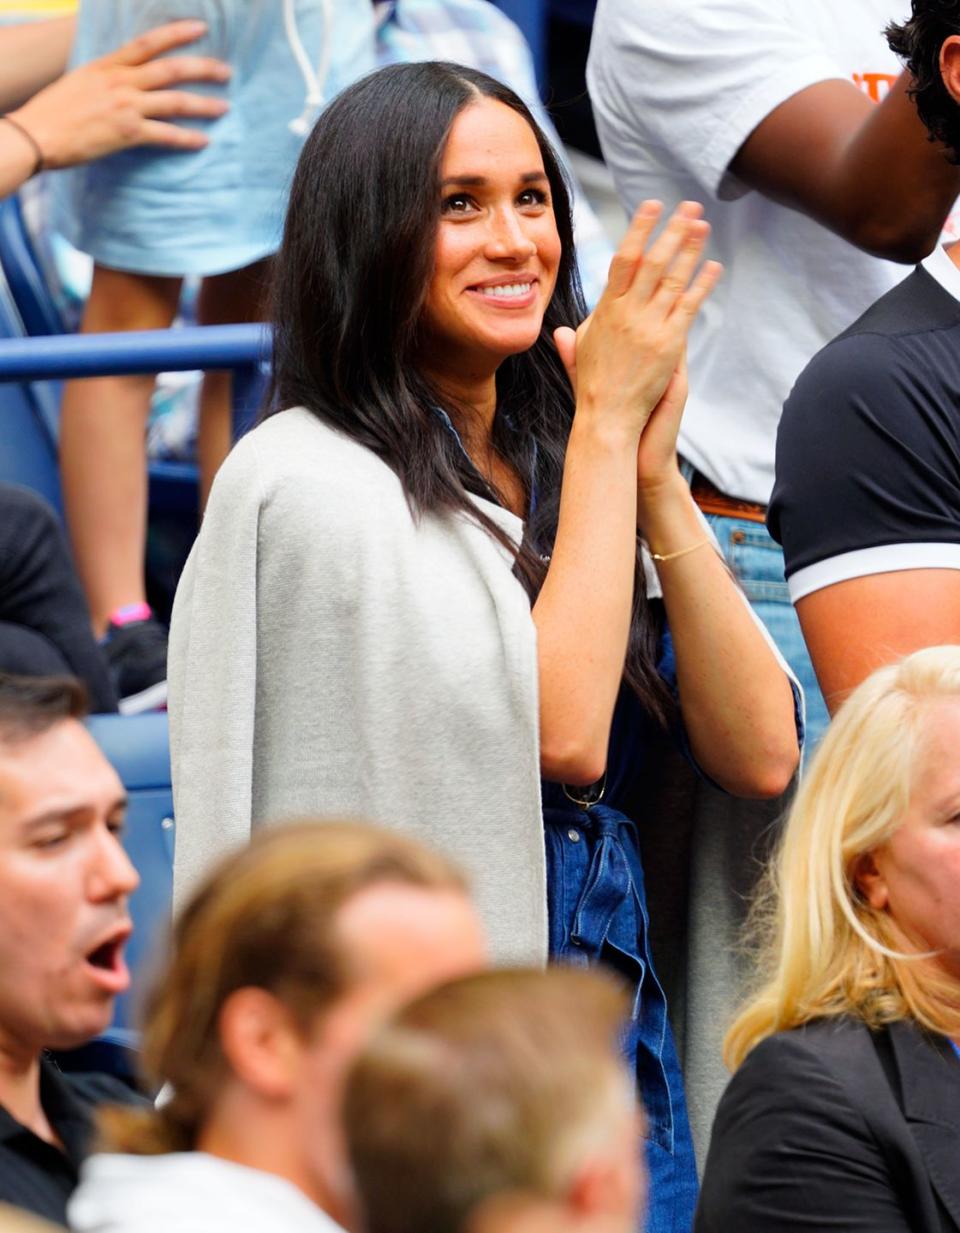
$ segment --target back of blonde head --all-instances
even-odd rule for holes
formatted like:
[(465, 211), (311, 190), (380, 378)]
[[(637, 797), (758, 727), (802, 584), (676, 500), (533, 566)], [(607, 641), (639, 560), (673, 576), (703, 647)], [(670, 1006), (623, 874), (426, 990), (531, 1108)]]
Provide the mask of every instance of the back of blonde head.
[(725, 1040), (725, 1061), (734, 1070), (753, 1047), (767, 1036), (823, 1016), (853, 1015), (874, 1027), (906, 1017), (945, 1035), (960, 1036), (960, 992), (954, 983), (902, 952), (906, 942), (887, 913), (872, 909), (856, 889), (855, 872), (859, 858), (886, 843), (903, 822), (911, 795), (914, 766), (924, 738), (924, 722), (932, 704), (960, 698), (960, 646), (926, 648), (876, 672), (853, 692), (837, 713), (799, 789), (778, 852), (753, 911), (752, 930), (760, 951), (761, 987), (737, 1017)]
[(498, 970), (462, 978), (429, 993), (406, 1008), (370, 1042), (358, 1060), (347, 1085), (343, 1112), (351, 1161), (362, 1198), (367, 1233), (406, 1233), (410, 1230), (461, 1233), (487, 1201), (522, 1196), (559, 1200), (587, 1158), (609, 1153), (617, 1134), (635, 1126), (636, 1096), (619, 1051), (619, 1036), (630, 1010), (627, 995), (608, 975), (594, 970), (555, 968), (544, 971)]
[(250, 845), (228, 856), (194, 893), (175, 923), (169, 959), (153, 984), (146, 1006), (141, 1059), (147, 1079), (155, 1086), (169, 1085), (172, 1097), (157, 1110), (105, 1110), (100, 1123), (108, 1150), (150, 1154), (192, 1149), (228, 1072), (219, 1036), (219, 1015), (228, 997), (238, 989), (257, 986), (273, 994), (307, 1030), (314, 1017), (331, 1006), (356, 976), (337, 932), (337, 912), (352, 896), (371, 885), (390, 882), (432, 889), (467, 892), (462, 876), (444, 858), (399, 835), (354, 822), (306, 821), (258, 831)]

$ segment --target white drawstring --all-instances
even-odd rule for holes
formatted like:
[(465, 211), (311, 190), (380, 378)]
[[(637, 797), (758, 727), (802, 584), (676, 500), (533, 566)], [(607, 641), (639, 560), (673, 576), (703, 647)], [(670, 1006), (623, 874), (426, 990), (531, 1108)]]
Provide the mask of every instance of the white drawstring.
[(300, 116), (290, 121), (289, 128), (297, 136), (304, 137), (308, 135), (324, 100), (323, 91), (329, 71), (331, 55), (333, 14), (333, 0), (320, 0), (323, 21), (322, 44), (319, 62), (315, 70), (304, 48), (298, 29), (296, 15), (296, 0), (284, 0), (284, 21), (287, 40), (304, 80), (306, 91), (303, 110)]

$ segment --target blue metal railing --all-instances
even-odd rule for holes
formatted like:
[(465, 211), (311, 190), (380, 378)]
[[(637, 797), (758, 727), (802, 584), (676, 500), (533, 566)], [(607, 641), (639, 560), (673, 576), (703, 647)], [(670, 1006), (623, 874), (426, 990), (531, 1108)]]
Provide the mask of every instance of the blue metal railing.
[(22, 382), (168, 371), (234, 369), (256, 366), (270, 358), (270, 330), (261, 324), (185, 327), (180, 329), (97, 334), (56, 335), (0, 339), (0, 382)]

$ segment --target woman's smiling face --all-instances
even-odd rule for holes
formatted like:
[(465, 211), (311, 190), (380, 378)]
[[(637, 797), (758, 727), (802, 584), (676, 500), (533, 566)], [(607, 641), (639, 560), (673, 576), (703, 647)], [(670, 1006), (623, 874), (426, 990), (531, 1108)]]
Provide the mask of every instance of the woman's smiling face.
[(443, 156), (440, 175), (441, 216), (436, 235), (434, 268), (424, 307), (424, 324), (431, 365), (447, 368), (452, 364), (474, 371), (496, 366), (506, 357), (529, 349), (536, 341), (555, 286), (561, 254), (550, 189), (536, 137), (526, 120), (506, 104), (484, 97), (468, 105), (455, 119)]

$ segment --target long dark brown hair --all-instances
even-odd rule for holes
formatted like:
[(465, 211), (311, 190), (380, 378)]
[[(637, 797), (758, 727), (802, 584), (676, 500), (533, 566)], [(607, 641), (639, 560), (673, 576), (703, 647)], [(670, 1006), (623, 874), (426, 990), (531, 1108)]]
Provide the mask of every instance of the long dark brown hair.
[[(569, 191), (558, 159), (524, 103), (512, 90), (479, 71), (441, 61), (387, 67), (346, 88), (324, 111), (306, 143), (293, 180), (282, 243), (275, 265), (271, 315), (274, 329), (273, 382), (265, 416), (298, 404), (377, 454), (398, 475), (414, 514), (465, 514), (512, 551), (505, 534), (471, 499), (471, 494), (499, 501), (501, 497), (478, 472), (436, 411), (441, 407), (455, 425), (463, 415), (430, 381), (419, 366), (423, 304), (433, 268), (435, 237), (440, 218), (439, 170), (448, 136), (457, 115), (480, 95), (503, 103), (524, 117), (535, 135), (548, 179), (562, 250), (556, 285), (537, 341), (528, 351), (505, 359), (498, 371), (493, 446), (536, 497), (514, 570), (533, 601), (542, 585), (556, 533), (565, 450), (574, 412), (573, 394), (552, 337), (558, 325), (577, 326), (587, 315), (576, 266)], [(673, 713), (673, 701), (655, 668), (662, 612), (648, 603), (638, 545), (632, 625), (624, 676), (650, 714), (664, 724)]]

